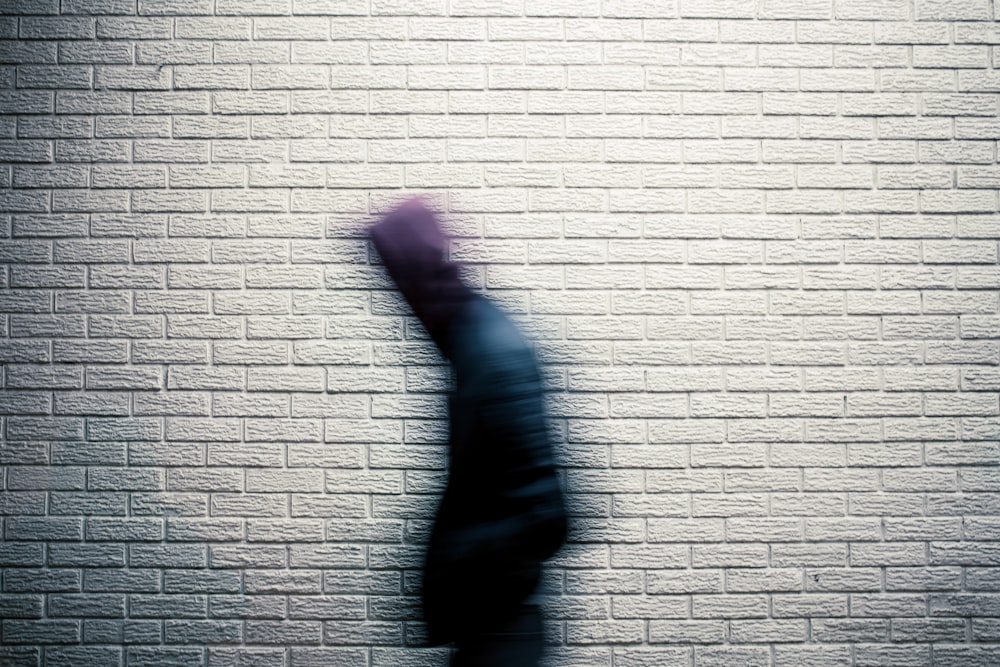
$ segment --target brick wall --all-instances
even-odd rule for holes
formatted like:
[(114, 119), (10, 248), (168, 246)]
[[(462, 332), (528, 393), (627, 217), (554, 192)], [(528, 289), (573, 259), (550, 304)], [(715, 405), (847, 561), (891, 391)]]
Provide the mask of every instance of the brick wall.
[(444, 666), (446, 651), (424, 648), (416, 600), (421, 552), (444, 477), (447, 371), (380, 269), (362, 232), (367, 220), (409, 192), (427, 192), (446, 213), (468, 280), (513, 312), (538, 342), (574, 520), (571, 539), (547, 575), (553, 667), (1000, 665), (1000, 469), (997, 164), (1000, 4), (983, 0), (5, 0), (0, 21), (0, 354), (2, 361), (0, 664), (14, 666)]

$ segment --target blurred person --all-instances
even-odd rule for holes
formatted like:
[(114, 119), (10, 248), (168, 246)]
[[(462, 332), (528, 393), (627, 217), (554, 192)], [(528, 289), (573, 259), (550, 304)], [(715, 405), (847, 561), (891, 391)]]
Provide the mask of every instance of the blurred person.
[(371, 237), (388, 272), (438, 348), (454, 367), (457, 386), (450, 396), (449, 477), (430, 537), (423, 573), (422, 605), (431, 645), (455, 642), (452, 667), (530, 667), (538, 664), (543, 652), (543, 619), (535, 596), (544, 562), (565, 540), (567, 526), (565, 507), (545, 423), (542, 384), (531, 346), (506, 315), (459, 280), (457, 265), (447, 260), (448, 241), (432, 211), (417, 198), (404, 202), (370, 228)]

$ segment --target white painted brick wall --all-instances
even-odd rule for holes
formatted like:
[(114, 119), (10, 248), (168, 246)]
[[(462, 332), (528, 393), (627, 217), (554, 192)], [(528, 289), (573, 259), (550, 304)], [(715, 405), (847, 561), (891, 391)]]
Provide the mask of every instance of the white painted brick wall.
[(0, 664), (12, 666), (427, 667), (446, 664), (447, 650), (424, 648), (416, 600), (422, 550), (444, 478), (448, 372), (380, 268), (363, 233), (365, 223), (407, 194), (427, 191), (445, 213), (469, 282), (512, 311), (538, 341), (574, 521), (570, 540), (546, 576), (552, 667), (908, 666), (967, 667), (1000, 665), (1000, 289), (997, 139), (1000, 134), (1000, 4), (993, 0), (5, 0), (0, 21), (0, 426)]

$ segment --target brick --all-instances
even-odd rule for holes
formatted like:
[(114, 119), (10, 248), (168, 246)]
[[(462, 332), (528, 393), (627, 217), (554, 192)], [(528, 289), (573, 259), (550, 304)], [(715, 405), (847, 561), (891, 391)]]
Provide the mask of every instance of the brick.
[(658, 643), (685, 643), (704, 644), (717, 642), (723, 630), (722, 625), (716, 622), (704, 621), (651, 621), (650, 626), (650, 641)]

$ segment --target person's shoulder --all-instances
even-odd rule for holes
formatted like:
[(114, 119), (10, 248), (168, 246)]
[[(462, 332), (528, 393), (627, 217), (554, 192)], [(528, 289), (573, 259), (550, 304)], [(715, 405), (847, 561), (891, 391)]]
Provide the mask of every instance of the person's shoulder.
[(535, 367), (534, 351), (530, 343), (509, 317), (493, 304), (479, 296), (464, 312), (459, 325), (454, 332), (453, 344), (455, 351), (453, 358), (457, 370), (468, 378), (519, 373)]
[(529, 352), (532, 346), (508, 315), (504, 313), (494, 304), (478, 294), (464, 310), (457, 331), (456, 345), (466, 349), (476, 356), (491, 356)]

